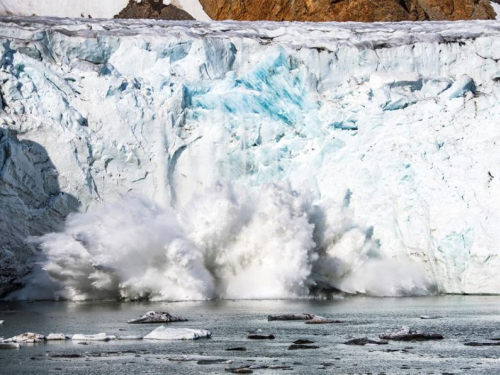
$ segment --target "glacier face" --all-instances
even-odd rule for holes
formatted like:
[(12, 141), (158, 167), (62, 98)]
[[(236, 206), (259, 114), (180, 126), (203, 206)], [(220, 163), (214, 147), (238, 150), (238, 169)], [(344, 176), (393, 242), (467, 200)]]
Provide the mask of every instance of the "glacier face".
[[(386, 295), (422, 294), (434, 289), (447, 293), (499, 293), (500, 154), (498, 150), (500, 117), (500, 25), (495, 21), (383, 24), (231, 23), (67, 20), (7, 18), (0, 21), (2, 67), (0, 73), (2, 104), (0, 126), (18, 142), (34, 142), (45, 149), (57, 178), (57, 189), (46, 193), (49, 198), (62, 194), (79, 199), (81, 213), (70, 217), (64, 232), (41, 237), (42, 267), (28, 278), (28, 294), (42, 284), (58, 297), (78, 299), (111, 297), (171, 299), (289, 297), (305, 295), (317, 288)], [(25, 255), (8, 244), (24, 242), (27, 235), (40, 235), (60, 229), (60, 219), (12, 232), (6, 231), (0, 247), (20, 277), (31, 264)], [(25, 182), (23, 178), (7, 178), (5, 163), (0, 172), (0, 190), (7, 186), (16, 192), (2, 195), (2, 221), (8, 222), (16, 211), (24, 215), (27, 209), (18, 198)], [(36, 160), (16, 160), (12, 164), (27, 169), (37, 165)], [(77, 210), (69, 199), (61, 213)], [(42, 207), (50, 214), (51, 204)]]

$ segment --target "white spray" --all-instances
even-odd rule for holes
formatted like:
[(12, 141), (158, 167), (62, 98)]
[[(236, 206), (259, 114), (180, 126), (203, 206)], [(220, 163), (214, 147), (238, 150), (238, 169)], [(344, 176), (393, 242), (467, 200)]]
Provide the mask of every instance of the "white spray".
[(383, 257), (378, 241), (372, 238), (372, 229), (354, 223), (348, 206), (349, 196), (340, 204), (330, 201), (314, 201), (309, 194), (296, 192), (286, 184), (269, 184), (250, 190), (235, 185), (219, 183), (177, 210), (162, 208), (146, 199), (135, 195), (126, 195), (119, 201), (94, 212), (74, 214), (68, 217), (64, 232), (48, 234), (38, 239), (44, 254), (38, 269), (27, 279), (27, 287), (13, 297), (22, 299), (57, 298), (76, 300), (110, 298), (164, 300), (193, 300), (219, 298), (243, 299), (262, 298), (295, 298), (334, 290), (383, 296), (396, 296), (427, 293), (431, 288), (423, 270), (413, 263), (396, 263)]

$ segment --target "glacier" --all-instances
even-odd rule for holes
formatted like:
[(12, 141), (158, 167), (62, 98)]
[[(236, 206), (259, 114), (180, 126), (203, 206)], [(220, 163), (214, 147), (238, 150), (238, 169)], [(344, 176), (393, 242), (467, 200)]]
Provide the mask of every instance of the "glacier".
[(60, 298), (76, 300), (107, 298), (174, 300), (218, 298), (289, 298), (313, 296), (329, 290), (385, 296), (423, 295), (433, 293), (499, 294), (500, 192), (500, 132), (500, 24), (495, 21), (365, 24), (360, 23), (180, 22), (13, 17), (0, 19), (1, 92), (0, 133), (0, 283), (7, 292), (12, 282), (26, 286), (10, 296), (15, 299)]

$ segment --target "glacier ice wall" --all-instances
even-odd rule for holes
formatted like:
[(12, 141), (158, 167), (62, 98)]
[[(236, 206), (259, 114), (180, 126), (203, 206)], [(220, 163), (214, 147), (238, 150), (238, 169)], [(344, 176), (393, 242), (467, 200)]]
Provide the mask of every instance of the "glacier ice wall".
[[(499, 261), (500, 155), (498, 151), (500, 116), (500, 24), (491, 22), (373, 24), (221, 23), (31, 19), (1, 19), (0, 36), (2, 110), (0, 125), (18, 138), (43, 145), (57, 172), (59, 190), (79, 199), (83, 215), (70, 216), (63, 234), (43, 236), (44, 271), (38, 270), (32, 288), (50, 281), (60, 297), (78, 298), (115, 295), (175, 299), (219, 296), (256, 298), (304, 295), (318, 287), (332, 287), (351, 292), (369, 292), (380, 295), (420, 292), (431, 284), (446, 293), (499, 293)], [(134, 260), (144, 254), (150, 248), (153, 267), (146, 263), (137, 268), (150, 271), (150, 277), (133, 269)], [(9, 250), (21, 273), (29, 264), (2, 241), (2, 252)], [(126, 233), (131, 236), (129, 249), (114, 242)], [(218, 200), (214, 189), (232, 190), (238, 191)], [(187, 283), (174, 294), (172, 283), (182, 284), (183, 268)], [(254, 285), (257, 274), (271, 287)], [(275, 236), (280, 233), (296, 233), (297, 238)], [(383, 280), (384, 286), (369, 287), (376, 280)], [(139, 226), (143, 219), (152, 225)], [(6, 184), (2, 170), (0, 183)]]

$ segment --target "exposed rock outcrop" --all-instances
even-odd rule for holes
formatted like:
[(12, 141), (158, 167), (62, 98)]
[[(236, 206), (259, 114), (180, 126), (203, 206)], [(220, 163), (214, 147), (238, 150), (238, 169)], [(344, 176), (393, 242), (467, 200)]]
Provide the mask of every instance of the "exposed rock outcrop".
[(153, 19), (176, 20), (195, 20), (192, 16), (185, 11), (178, 8), (173, 5), (164, 5), (162, 0), (144, 0), (140, 2), (133, 0), (129, 0), (128, 5), (113, 18), (145, 19)]
[(200, 0), (205, 11), (212, 19), (219, 20), (229, 19), (240, 20), (302, 21), (353, 21), (362, 22), (395, 21), (453, 20), (480, 19), (495, 19), (495, 13), (488, 0), (380, 0), (375, 2), (371, 0), (281, 0), (273, 1), (249, 0), (245, 1), (237, 0)]

